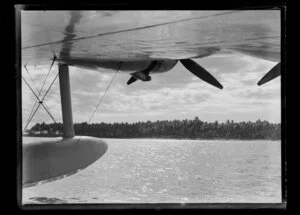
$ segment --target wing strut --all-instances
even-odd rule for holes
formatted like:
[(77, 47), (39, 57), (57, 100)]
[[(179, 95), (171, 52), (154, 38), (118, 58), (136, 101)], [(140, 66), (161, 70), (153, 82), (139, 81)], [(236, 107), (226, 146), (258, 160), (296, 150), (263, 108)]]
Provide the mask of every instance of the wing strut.
[(74, 128), (73, 123), (72, 111), (71, 94), (70, 87), (69, 70), (68, 65), (64, 64), (58, 64), (59, 72), (58, 71), (59, 77), (60, 90), (61, 102), (62, 111), (63, 125), (63, 138), (71, 138), (75, 136)]

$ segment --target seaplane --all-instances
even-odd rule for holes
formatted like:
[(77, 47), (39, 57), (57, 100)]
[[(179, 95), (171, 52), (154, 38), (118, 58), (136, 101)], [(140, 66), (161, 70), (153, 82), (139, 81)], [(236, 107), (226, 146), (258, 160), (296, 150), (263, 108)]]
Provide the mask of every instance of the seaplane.
[[(261, 86), (281, 75), (280, 41), (281, 31), (280, 9), (266, 10), (202, 11), (60, 11), (30, 11), (20, 5), (19, 9), (21, 32), (21, 66), (27, 68), (34, 65), (49, 65), (49, 72), (52, 66), (57, 66), (60, 91), (63, 126), (63, 132), (62, 139), (58, 141), (35, 141), (22, 147), (23, 160), (22, 165), (22, 181), (23, 187), (33, 186), (45, 181), (50, 181), (74, 173), (87, 167), (102, 157), (108, 149), (108, 145), (101, 139), (93, 137), (75, 135), (73, 123), (69, 72), (69, 66), (104, 72), (121, 72), (128, 73), (128, 86), (137, 81), (151, 81), (153, 75), (170, 71), (179, 62), (190, 72), (203, 81), (219, 89), (223, 89), (222, 84), (212, 75), (213, 74), (191, 59), (198, 58), (206, 58), (218, 54), (239, 53), (278, 63), (268, 71), (262, 71), (262, 78), (256, 83)], [(38, 106), (48, 110), (44, 105), (44, 98), (37, 92), (32, 90), (37, 100)], [(23, 82), (29, 86), (28, 81), (22, 76)]]

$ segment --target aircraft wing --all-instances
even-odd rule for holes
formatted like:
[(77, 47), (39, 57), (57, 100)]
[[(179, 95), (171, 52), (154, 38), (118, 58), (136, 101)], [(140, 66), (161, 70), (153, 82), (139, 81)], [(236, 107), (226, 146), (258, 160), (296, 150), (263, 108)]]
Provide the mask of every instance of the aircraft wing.
[(279, 62), (280, 58), (280, 10), (215, 11), (31, 11), (21, 10), (21, 37), (22, 65), (50, 65), (54, 52), (60, 62), (66, 62), (74, 60), (84, 62), (87, 66), (96, 62), (107, 62), (107, 68), (116, 68), (113, 62), (124, 61), (140, 61), (160, 59), (176, 59), (199, 58), (218, 53), (226, 53), (236, 51), (264, 59)]
[[(169, 71), (179, 61), (189, 71), (202, 80), (220, 89), (224, 88), (207, 70), (189, 58), (201, 58), (216, 54), (234, 52), (240, 52), (271, 61), (280, 62), (280, 11), (276, 10), (229, 11), (29, 11), (21, 10), (21, 47), (22, 65), (50, 65), (55, 55), (59, 63), (92, 69), (102, 68), (134, 71), (126, 84), (131, 84), (137, 80), (146, 81), (151, 81), (151, 73)], [(62, 108), (64, 138), (61, 143), (43, 143), (31, 144), (23, 147), (23, 184), (35, 183), (42, 180), (59, 177), (86, 167), (103, 155), (107, 149), (107, 145), (92, 138), (73, 137), (75, 136), (71, 110), (71, 98), (68, 69), (66, 65), (58, 65)], [(279, 63), (257, 83), (262, 85), (280, 75), (280, 63)], [(42, 100), (37, 96), (38, 101), (37, 111), (48, 90)], [(30, 116), (24, 130), (36, 112), (35, 110)]]

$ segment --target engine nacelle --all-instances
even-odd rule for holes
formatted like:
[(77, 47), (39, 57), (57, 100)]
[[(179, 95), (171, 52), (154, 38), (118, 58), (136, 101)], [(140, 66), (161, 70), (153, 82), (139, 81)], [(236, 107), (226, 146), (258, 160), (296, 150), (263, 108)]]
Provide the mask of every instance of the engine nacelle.
[(155, 66), (150, 72), (151, 73), (161, 73), (166, 72), (170, 70), (177, 64), (178, 60), (158, 60)]
[(98, 61), (86, 59), (75, 58), (63, 59), (59, 58), (57, 61), (68, 65), (82, 68), (95, 70), (103, 72), (108, 72), (114, 71), (120, 66), (119, 70), (126, 73), (129, 73), (141, 71), (146, 69), (155, 61), (156, 61), (155, 65), (152, 69), (151, 67), (150, 73), (159, 73), (166, 72), (170, 70), (175, 66), (178, 61), (179, 60), (147, 60), (139, 61), (141, 60), (135, 61)]

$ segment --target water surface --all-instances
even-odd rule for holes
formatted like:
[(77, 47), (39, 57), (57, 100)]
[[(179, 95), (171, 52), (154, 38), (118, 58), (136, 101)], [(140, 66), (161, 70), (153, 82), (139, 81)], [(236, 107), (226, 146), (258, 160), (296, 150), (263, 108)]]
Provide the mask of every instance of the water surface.
[(87, 168), (71, 176), (55, 181), (23, 189), (23, 203), (146, 203), (193, 203), (266, 203), (281, 202), (281, 148), (280, 141), (250, 141), (220, 140), (216, 141), (208, 140), (182, 140), (160, 139), (105, 139), (108, 145), (108, 149), (105, 155)]

